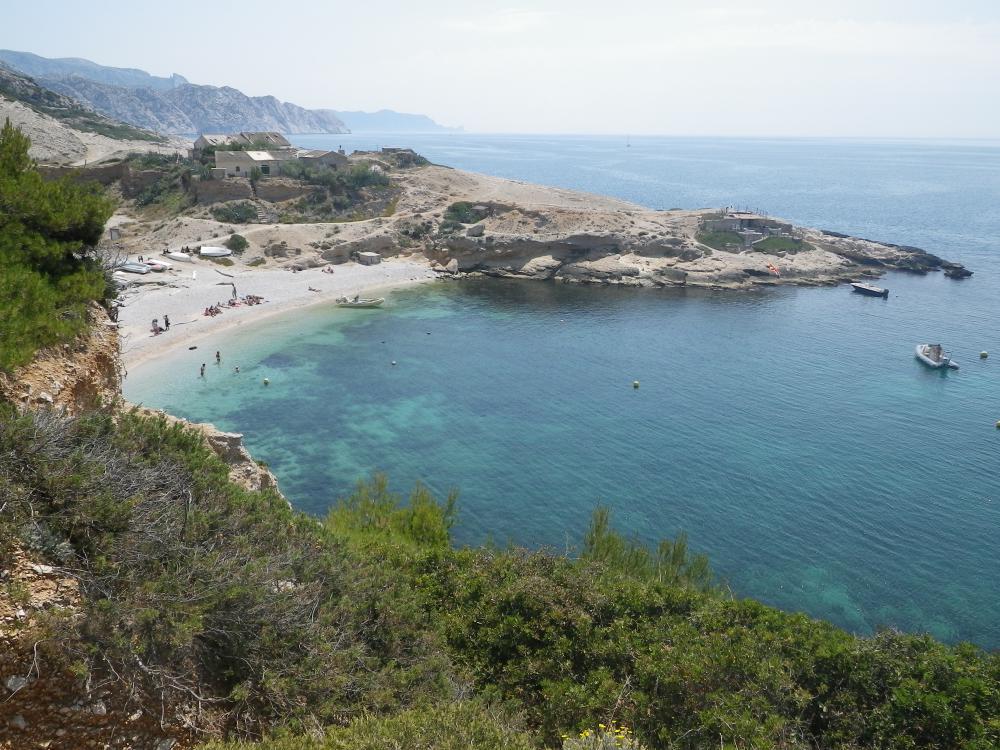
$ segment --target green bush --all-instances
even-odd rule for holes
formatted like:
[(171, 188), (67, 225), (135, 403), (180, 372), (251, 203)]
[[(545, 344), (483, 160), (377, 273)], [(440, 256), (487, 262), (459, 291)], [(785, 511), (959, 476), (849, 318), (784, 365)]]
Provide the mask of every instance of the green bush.
[(251, 202), (245, 201), (227, 203), (215, 206), (211, 209), (211, 213), (216, 220), (223, 223), (242, 224), (249, 223), (255, 221), (257, 217), (257, 211), (256, 206)]
[(744, 238), (735, 232), (727, 231), (716, 231), (712, 232), (700, 231), (696, 234), (696, 240), (700, 243), (716, 250), (731, 252), (744, 248)]
[(797, 238), (781, 236), (770, 236), (759, 241), (753, 244), (753, 249), (763, 252), (770, 253), (784, 252), (793, 253), (814, 249), (812, 245)]
[(444, 214), (444, 219), (448, 222), (464, 224), (476, 223), (486, 217), (486, 213), (481, 209), (478, 210), (473, 204), (463, 201), (452, 203), (447, 209)]
[(249, 244), (245, 237), (239, 234), (234, 234), (226, 241), (225, 245), (228, 249), (232, 250), (234, 254), (240, 255), (245, 251)]
[(9, 370), (30, 361), (37, 349), (69, 340), (87, 327), (86, 307), (89, 302), (104, 299), (109, 290), (104, 270), (93, 254), (93, 246), (99, 241), (105, 223), (112, 213), (112, 204), (92, 185), (78, 184), (68, 179), (48, 183), (41, 178), (28, 154), (31, 141), (7, 120), (0, 134), (0, 370)]
[[(48, 413), (22, 415), (0, 410), (0, 495), (6, 504), (0, 523), (0, 551), (22, 546), (75, 572), (83, 598), (80, 618), (63, 618), (39, 642), (40, 669), (62, 663), (95, 681), (120, 681), (151, 707), (201, 698), (204, 722), (231, 728), (232, 740), (269, 734), (259, 750), (407, 747), (603, 747), (656, 748), (936, 748), (993, 749), (1000, 743), (1000, 656), (965, 645), (950, 648), (928, 637), (887, 632), (861, 639), (822, 622), (730, 596), (680, 538), (649, 550), (613, 531), (607, 511), (597, 510), (577, 556), (490, 547), (454, 549), (449, 536), (456, 509), (454, 494), (441, 504), (419, 485), (406, 502), (379, 476), (335, 504), (324, 522), (293, 511), (274, 492), (254, 493), (235, 486), (198, 432), (136, 413), (71, 420)], [(628, 725), (629, 733), (601, 728)]]

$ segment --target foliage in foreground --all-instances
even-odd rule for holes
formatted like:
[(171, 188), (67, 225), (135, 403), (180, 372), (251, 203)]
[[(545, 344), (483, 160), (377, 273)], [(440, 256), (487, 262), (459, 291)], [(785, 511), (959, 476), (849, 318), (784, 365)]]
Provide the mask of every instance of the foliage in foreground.
[(405, 502), (379, 477), (336, 505), (324, 522), (291, 511), (274, 495), (247, 492), (228, 483), (225, 468), (190, 431), (136, 415), (65, 420), (44, 414), (19, 417), (0, 414), (0, 493), (7, 502), (0, 531), (0, 552), (20, 543), (77, 574), (86, 595), (86, 619), (51, 623), (41, 668), (72, 659), (77, 673), (132, 681), (157, 709), (160, 694), (175, 703), (195, 700), (235, 740), (272, 733), (259, 749), (369, 747), (586, 747), (603, 725), (630, 727), (630, 745), (651, 748), (994, 748), (1000, 745), (1000, 658), (966, 645), (951, 648), (925, 637), (885, 632), (871, 639), (856, 638), (827, 624), (732, 597), (712, 586), (706, 565), (677, 541), (650, 552), (614, 533), (605, 512), (597, 513), (578, 559), (518, 549), (453, 549), (450, 538), (455, 498), (439, 504), (421, 487)]
[(30, 140), (8, 122), (0, 133), (0, 370), (8, 370), (28, 362), (39, 348), (66, 341), (85, 329), (87, 303), (104, 298), (106, 290), (105, 272), (92, 252), (112, 211), (110, 203), (89, 186), (78, 184), (67, 178), (56, 182), (44, 182), (28, 154)]

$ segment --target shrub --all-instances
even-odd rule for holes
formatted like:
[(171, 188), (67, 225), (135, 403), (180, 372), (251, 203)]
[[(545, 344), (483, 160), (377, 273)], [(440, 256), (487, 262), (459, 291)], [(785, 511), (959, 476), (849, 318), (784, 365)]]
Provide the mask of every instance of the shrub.
[(226, 203), (218, 206), (214, 206), (211, 210), (213, 217), (218, 221), (223, 223), (238, 224), (243, 224), (255, 221), (257, 217), (257, 211), (256, 206), (251, 202), (245, 201)]
[(463, 201), (452, 203), (446, 210), (444, 216), (446, 221), (454, 222), (465, 224), (476, 223), (486, 217), (487, 213), (481, 209), (477, 209), (473, 204)]
[(243, 253), (249, 245), (248, 241), (242, 235), (233, 233), (224, 245), (238, 255)]

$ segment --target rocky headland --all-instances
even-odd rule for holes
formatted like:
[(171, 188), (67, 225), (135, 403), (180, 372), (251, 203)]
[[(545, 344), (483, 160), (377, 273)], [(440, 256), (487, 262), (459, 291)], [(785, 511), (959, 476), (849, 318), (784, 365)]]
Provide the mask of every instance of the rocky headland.
[[(238, 228), (215, 221), (206, 209), (164, 221), (143, 223), (126, 214), (117, 219), (126, 227), (128, 249), (174, 250), (238, 231), (250, 244), (238, 263), (303, 270), (350, 261), (358, 252), (371, 251), (386, 257), (425, 258), (440, 276), (456, 278), (472, 275), (590, 284), (612, 284), (645, 287), (695, 287), (743, 289), (764, 284), (831, 285), (895, 270), (919, 273), (943, 271), (958, 278), (971, 272), (921, 249), (794, 225), (771, 217), (742, 218), (752, 228), (735, 232), (705, 231), (714, 224), (741, 221), (738, 214), (717, 209), (685, 210), (653, 210), (616, 199), (524, 183), (432, 165), (398, 169), (377, 154), (355, 154), (352, 159), (388, 170), (399, 192), (392, 215), (344, 223), (247, 224)], [(281, 213), (283, 202), (268, 206), (272, 214)], [(301, 192), (284, 204), (301, 199)]]

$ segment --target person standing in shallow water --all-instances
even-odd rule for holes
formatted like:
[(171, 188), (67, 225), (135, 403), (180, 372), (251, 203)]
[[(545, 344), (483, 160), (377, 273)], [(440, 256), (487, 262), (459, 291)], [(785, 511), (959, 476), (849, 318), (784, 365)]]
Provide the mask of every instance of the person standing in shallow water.
[(218, 350), (215, 354), (215, 360), (217, 365), (222, 363), (221, 362), (221, 356), (219, 351)]
[(204, 377), (205, 375), (205, 367), (206, 367), (205, 363), (201, 363), (200, 373), (200, 377)]

